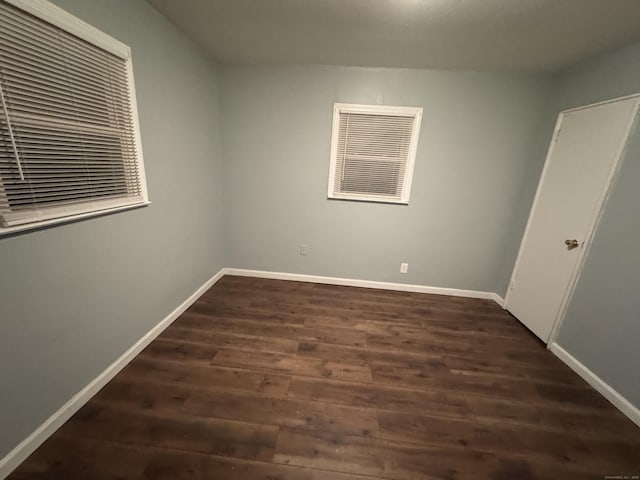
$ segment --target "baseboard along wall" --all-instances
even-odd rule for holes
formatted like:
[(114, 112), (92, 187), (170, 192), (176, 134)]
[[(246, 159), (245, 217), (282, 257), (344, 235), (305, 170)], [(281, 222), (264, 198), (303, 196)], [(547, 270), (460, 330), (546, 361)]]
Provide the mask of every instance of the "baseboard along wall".
[(141, 338), (137, 342), (59, 409), (33, 432), (4, 457), (0, 461), (0, 479), (4, 479), (83, 406), (102, 388), (112, 379), (165, 329), (195, 302), (201, 295), (218, 281), (224, 274), (225, 269), (221, 269), (218, 273), (213, 276)]
[(344, 278), (280, 272), (231, 268), (225, 268), (225, 274), (232, 275), (284, 280), (355, 287), (412, 292), (473, 298), (488, 299), (493, 300), (501, 306), (504, 304), (504, 300), (497, 294), (492, 292), (420, 285), (366, 280)]
[(588, 383), (612, 404), (640, 428), (640, 410), (632, 404), (624, 397), (592, 371), (573, 356), (557, 343), (553, 342), (548, 348), (571, 369)]
[[(0, 480), (5, 478), (113, 378), (166, 328), (186, 310), (206, 291), (225, 275), (247, 276), (254, 277), (347, 286), (454, 296), (492, 300), (504, 307), (504, 298), (492, 292), (396, 283), (291, 273), (231, 268), (223, 268), (207, 281), (139, 340), (128, 350), (58, 410), (0, 461)], [(552, 352), (635, 423), (640, 427), (640, 411), (621, 395), (555, 342), (549, 347)]]

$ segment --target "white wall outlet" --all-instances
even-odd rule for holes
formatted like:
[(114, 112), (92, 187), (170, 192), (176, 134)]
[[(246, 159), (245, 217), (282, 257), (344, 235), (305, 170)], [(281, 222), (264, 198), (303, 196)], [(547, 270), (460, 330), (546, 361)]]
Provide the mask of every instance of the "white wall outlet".
[(408, 263), (401, 263), (400, 268), (400, 273), (405, 274), (408, 272)]
[(308, 253), (308, 245), (306, 244), (301, 244), (300, 247), (300, 255), (307, 255)]

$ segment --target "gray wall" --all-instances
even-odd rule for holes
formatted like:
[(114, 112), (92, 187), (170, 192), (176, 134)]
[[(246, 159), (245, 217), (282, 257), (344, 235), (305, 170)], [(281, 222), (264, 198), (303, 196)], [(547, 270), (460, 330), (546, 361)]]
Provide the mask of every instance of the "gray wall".
[[(230, 65), (221, 68), (222, 143), (225, 173), (225, 246), (230, 267), (257, 269), (504, 292), (528, 209), (520, 206), (530, 201), (547, 145), (541, 151), (540, 132), (549, 130), (550, 79), (517, 75), (344, 67), (267, 67)], [(333, 102), (421, 106), (424, 110), (410, 205), (405, 206), (326, 200)], [(399, 274), (399, 262), (409, 262), (409, 274)], [(310, 245), (307, 257), (299, 254), (300, 243)]]
[(221, 226), (221, 199), (216, 80), (216, 71), (209, 59), (197, 51), (167, 20), (141, 0), (60, 0), (56, 3), (132, 47), (144, 152), (151, 202), (150, 207), (0, 239), (0, 459), (214, 274), (223, 266)]
[[(640, 133), (636, 127), (628, 146), (590, 250), (583, 270), (559, 333), (558, 343), (581, 362), (640, 409), (640, 357), (638, 345), (640, 334), (640, 209)], [(640, 92), (640, 44), (639, 44), (580, 66), (564, 75), (560, 84), (560, 102), (558, 110), (634, 93)]]

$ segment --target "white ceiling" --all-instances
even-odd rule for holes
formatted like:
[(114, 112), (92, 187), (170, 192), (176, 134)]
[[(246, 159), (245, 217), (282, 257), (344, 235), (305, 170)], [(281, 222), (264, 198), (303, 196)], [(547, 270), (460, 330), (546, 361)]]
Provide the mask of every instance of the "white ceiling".
[(478, 70), (537, 71), (555, 71), (596, 54), (640, 40), (640, 0), (146, 0), (221, 62), (238, 63), (285, 63)]

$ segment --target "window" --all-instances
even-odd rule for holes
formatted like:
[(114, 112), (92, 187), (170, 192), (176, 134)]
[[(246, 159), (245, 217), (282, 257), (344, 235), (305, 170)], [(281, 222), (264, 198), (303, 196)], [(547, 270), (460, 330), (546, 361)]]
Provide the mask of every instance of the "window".
[(422, 108), (340, 104), (334, 104), (334, 111), (328, 194), (328, 198), (407, 204), (410, 196), (411, 184), (421, 120)]
[(130, 48), (45, 1), (39, 0), (0, 0), (0, 233), (13, 231), (111, 210), (127, 208), (148, 203), (133, 81)]

